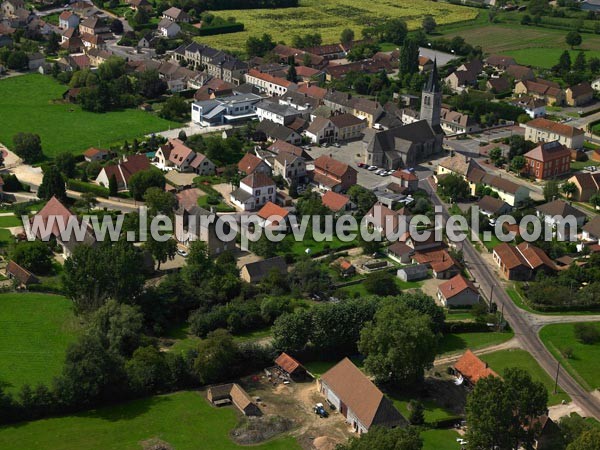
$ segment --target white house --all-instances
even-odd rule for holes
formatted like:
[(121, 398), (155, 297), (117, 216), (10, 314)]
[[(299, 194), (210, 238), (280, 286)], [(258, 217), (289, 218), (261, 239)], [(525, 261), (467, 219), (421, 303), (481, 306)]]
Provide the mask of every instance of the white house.
[(177, 36), (181, 31), (181, 27), (175, 22), (167, 18), (163, 18), (159, 23), (157, 28), (160, 34), (164, 37), (169, 38), (173, 38)]
[(160, 147), (156, 152), (154, 160), (158, 167), (162, 169), (173, 167), (180, 172), (194, 172), (203, 175), (207, 175), (214, 174), (215, 170), (215, 164), (210, 161), (205, 155), (196, 152), (184, 144), (181, 140), (170, 138), (168, 142)]
[(558, 239), (566, 241), (571, 233), (577, 235), (577, 230), (572, 228), (572, 224), (577, 228), (581, 228), (587, 218), (586, 214), (580, 211), (563, 200), (555, 200), (536, 207), (537, 216), (553, 229), (556, 234)]
[(267, 120), (282, 125), (287, 125), (294, 121), (297, 117), (301, 117), (302, 113), (292, 107), (267, 101), (262, 101), (256, 105), (256, 111), (259, 121)]
[(471, 281), (467, 280), (460, 273), (454, 277), (443, 283), (438, 288), (437, 298), (444, 307), (455, 307), (472, 306), (478, 304), (480, 299), (480, 296), (476, 288)]
[(63, 11), (59, 17), (59, 29), (77, 28), (79, 24), (79, 17), (71, 11)]
[(224, 124), (256, 119), (256, 106), (262, 99), (260, 95), (249, 93), (251, 94), (235, 95), (226, 97), (216, 98), (211, 100), (194, 102), (191, 107), (191, 117), (193, 122), (206, 126), (216, 126)]
[(243, 211), (249, 211), (257, 209), (269, 202), (275, 203), (277, 191), (275, 183), (267, 174), (256, 172), (247, 176), (240, 181), (240, 186), (230, 194), (230, 200), (236, 207)]
[(321, 117), (316, 117), (304, 133), (304, 134), (312, 143), (316, 144), (329, 143), (333, 143), (336, 139), (336, 128), (332, 121), (329, 119)]

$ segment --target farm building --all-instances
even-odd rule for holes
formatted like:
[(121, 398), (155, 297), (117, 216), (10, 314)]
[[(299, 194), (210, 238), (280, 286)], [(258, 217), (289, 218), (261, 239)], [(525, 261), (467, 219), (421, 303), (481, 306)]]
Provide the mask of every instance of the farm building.
[(293, 379), (298, 380), (305, 379), (308, 375), (306, 369), (302, 366), (300, 362), (284, 352), (283, 352), (274, 361), (277, 367), (288, 375)]
[(414, 254), (414, 248), (410, 247), (404, 243), (400, 242), (395, 242), (387, 248), (387, 253), (390, 258), (394, 260), (403, 264), (409, 264), (411, 261)]
[(456, 362), (454, 369), (461, 382), (466, 382), (468, 386), (474, 386), (480, 379), (492, 376), (497, 377), (498, 375), (493, 370), (489, 368), (487, 364), (478, 358), (471, 350), (467, 350), (463, 356)]
[(37, 278), (30, 272), (15, 262), (11, 260), (8, 264), (6, 268), (6, 274), (8, 278), (14, 280), (18, 284), (20, 288), (27, 288), (30, 284), (34, 284), (39, 282)]
[(236, 383), (230, 383), (228, 384), (210, 387), (207, 392), (207, 398), (213, 405), (220, 406), (233, 403), (245, 416), (259, 416), (263, 414), (257, 405), (253, 403), (251, 398), (244, 389)]
[(391, 401), (347, 358), (345, 358), (324, 374), (319, 381), (319, 387), (320, 391), (332, 405), (340, 411), (355, 431), (360, 434), (365, 433), (373, 426), (397, 427), (406, 425), (407, 421), (394, 406)]
[(287, 267), (284, 257), (278, 256), (268, 259), (254, 262), (244, 265), (241, 270), (241, 278), (248, 283), (258, 283), (272, 271), (275, 270), (282, 274), (287, 274)]
[(405, 282), (410, 281), (414, 281), (423, 279), (427, 278), (428, 274), (428, 267), (424, 264), (417, 264), (415, 265), (407, 266), (397, 270), (397, 277)]

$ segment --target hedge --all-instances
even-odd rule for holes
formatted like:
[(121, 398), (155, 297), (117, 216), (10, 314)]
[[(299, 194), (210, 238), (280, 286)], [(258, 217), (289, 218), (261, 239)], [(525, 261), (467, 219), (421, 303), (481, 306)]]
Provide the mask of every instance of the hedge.
[(474, 322), (459, 321), (455, 322), (445, 322), (443, 328), (443, 333), (466, 333), (485, 332), (489, 332), (490, 330), (486, 323)]
[(109, 190), (101, 186), (83, 182), (79, 180), (73, 179), (69, 179), (67, 182), (67, 188), (74, 191), (84, 193), (90, 193), (100, 197), (107, 198), (109, 197)]
[(196, 30), (196, 34), (199, 36), (207, 36), (232, 33), (244, 31), (244, 23), (234, 23), (230, 24), (212, 27), (204, 27)]

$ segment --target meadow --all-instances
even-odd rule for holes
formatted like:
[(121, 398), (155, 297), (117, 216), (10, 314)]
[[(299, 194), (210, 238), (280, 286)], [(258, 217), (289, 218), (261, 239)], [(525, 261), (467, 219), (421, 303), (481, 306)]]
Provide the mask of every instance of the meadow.
[(506, 332), (486, 332), (464, 333), (445, 333), (438, 346), (438, 354), (443, 355), (466, 351), (467, 348), (473, 350), (494, 345), (501, 344), (513, 338), (515, 334), (511, 331)]
[[(178, 450), (232, 450), (245, 448), (234, 443), (228, 435), (238, 422), (238, 415), (232, 407), (214, 408), (207, 402), (204, 392), (193, 391), (152, 397), (125, 403), (88, 412), (63, 417), (39, 420), (0, 428), (0, 447), (4, 450), (16, 450), (40, 448), (47, 450), (105, 450), (109, 449), (136, 450), (142, 448), (144, 442), (154, 439), (160, 439)], [(293, 437), (283, 437), (250, 448), (257, 450), (297, 450), (301, 449)]]
[(27, 383), (34, 386), (40, 383), (49, 384), (54, 376), (60, 374), (68, 345), (74, 341), (79, 327), (73, 312), (71, 301), (61, 296), (41, 294), (12, 294), (0, 294), (0, 381), (8, 391), (15, 391)]
[(283, 41), (290, 44), (293, 36), (308, 33), (320, 33), (325, 44), (339, 42), (342, 29), (352, 28), (357, 38), (361, 37), (361, 30), (371, 23), (382, 19), (401, 18), (406, 21), (410, 29), (420, 28), (423, 17), (428, 14), (433, 15), (439, 24), (451, 23), (473, 19), (477, 16), (477, 9), (425, 0), (374, 0), (367, 2), (356, 0), (301, 0), (299, 7), (272, 10), (266, 9), (215, 11), (214, 15), (225, 18), (235, 17), (245, 24), (245, 31), (237, 33), (196, 38), (196, 40), (221, 49), (233, 51), (242, 51), (249, 36), (260, 36), (264, 33), (269, 33), (276, 42)]
[(554, 381), (528, 352), (518, 349), (512, 349), (508, 350), (504, 350), (480, 356), (480, 358), (490, 366), (498, 375), (503, 375), (506, 368), (519, 368), (524, 370), (529, 373), (534, 381), (539, 381), (546, 387), (549, 396), (548, 405), (555, 405), (560, 403), (564, 400), (569, 401), (570, 397), (559, 388), (556, 394), (553, 393), (554, 387)]
[(12, 149), (12, 137), (19, 132), (32, 132), (40, 135), (44, 154), (48, 157), (52, 157), (62, 152), (70, 152), (74, 154), (81, 154), (91, 146), (106, 147), (113, 143), (127, 139), (140, 138), (148, 134), (165, 130), (181, 125), (160, 118), (154, 114), (135, 109), (130, 109), (99, 114), (83, 111), (79, 105), (62, 102), (62, 95), (69, 88), (50, 77), (37, 74), (30, 74), (0, 80), (0, 142)]
[[(540, 332), (540, 337), (547, 348), (561, 364), (564, 370), (566, 370), (586, 389), (591, 391), (600, 387), (600, 343), (592, 344), (584, 344), (576, 339), (574, 330), (575, 324), (557, 324), (555, 325), (546, 325)], [(564, 349), (569, 349), (572, 354), (570, 358), (566, 359), (563, 355)], [(600, 331), (600, 324), (594, 324), (599, 329)]]

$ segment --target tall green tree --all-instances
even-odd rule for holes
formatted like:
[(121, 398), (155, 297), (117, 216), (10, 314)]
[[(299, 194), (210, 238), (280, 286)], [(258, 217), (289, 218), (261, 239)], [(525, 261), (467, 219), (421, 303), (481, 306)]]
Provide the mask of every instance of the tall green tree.
[(369, 432), (358, 437), (352, 437), (347, 444), (337, 446), (338, 450), (372, 450), (376, 449), (397, 450), (421, 450), (423, 447), (423, 441), (417, 429), (412, 427), (406, 428), (396, 428), (392, 429), (381, 427), (372, 427)]
[(144, 244), (144, 248), (149, 251), (155, 261), (156, 261), (157, 265), (156, 269), (160, 271), (161, 264), (174, 259), (177, 252), (177, 243), (175, 239), (171, 238), (165, 241), (158, 241), (154, 239), (149, 238), (147, 242)]
[(115, 174), (111, 174), (110, 178), (109, 179), (109, 185), (108, 187), (109, 191), (109, 195), (115, 197), (118, 193), (118, 183)]
[(424, 32), (428, 34), (430, 34), (434, 32), (437, 26), (437, 24), (433, 16), (429, 15), (425, 16), (422, 22), (422, 27)]
[(36, 134), (19, 132), (13, 138), (14, 152), (27, 163), (32, 163), (41, 160), (43, 156), (40, 136)]
[(40, 275), (48, 275), (52, 270), (53, 254), (51, 249), (47, 243), (37, 240), (35, 241), (27, 241), (16, 244), (11, 253), (11, 259), (21, 266), (35, 274)]
[(340, 37), (340, 41), (343, 45), (347, 45), (354, 41), (355, 35), (354, 31), (349, 28), (345, 28), (341, 33)]
[(402, 45), (400, 56), (399, 67), (400, 73), (403, 75), (410, 74), (414, 74), (418, 72), (419, 68), (419, 64), (418, 60), (419, 56), (419, 46), (417, 41), (409, 37), (405, 39)]
[(75, 158), (72, 153), (68, 152), (64, 152), (57, 155), (54, 160), (54, 164), (63, 175), (67, 178), (74, 178), (76, 173), (76, 166), (77, 162)]
[(194, 369), (201, 383), (206, 384), (217, 382), (224, 379), (228, 379), (231, 373), (231, 368), (236, 362), (239, 356), (239, 348), (231, 335), (225, 330), (220, 329), (213, 332), (209, 333), (207, 337), (201, 341), (198, 347), (198, 354), (194, 362)]
[(551, 201), (559, 197), (560, 187), (560, 183), (556, 180), (548, 180), (545, 184), (543, 188), (543, 195), (546, 202)]
[(576, 31), (571, 31), (565, 36), (565, 41), (572, 49), (576, 46), (580, 45), (582, 42), (582, 38), (580, 34)]
[(38, 197), (44, 200), (48, 200), (54, 196), (61, 201), (63, 201), (67, 199), (65, 181), (62, 174), (56, 166), (53, 165), (48, 167), (43, 176), (42, 182), (38, 190)]

